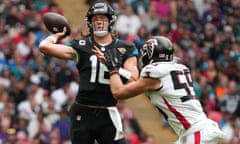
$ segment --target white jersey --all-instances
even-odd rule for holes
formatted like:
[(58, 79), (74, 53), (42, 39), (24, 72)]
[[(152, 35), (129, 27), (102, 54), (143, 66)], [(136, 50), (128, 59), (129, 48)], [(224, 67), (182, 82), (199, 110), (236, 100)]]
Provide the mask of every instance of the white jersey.
[(159, 78), (161, 82), (161, 86), (160, 90), (154, 91), (149, 91), (145, 94), (150, 97), (151, 103), (157, 107), (164, 115), (168, 121), (169, 125), (171, 126), (178, 136), (186, 132), (192, 125), (197, 123), (203, 120), (207, 119), (205, 114), (199, 101), (195, 97), (195, 93), (193, 89), (193, 86), (189, 68), (184, 65), (173, 62), (162, 62), (158, 63), (154, 63), (146, 66), (142, 69), (141, 73), (141, 77)]

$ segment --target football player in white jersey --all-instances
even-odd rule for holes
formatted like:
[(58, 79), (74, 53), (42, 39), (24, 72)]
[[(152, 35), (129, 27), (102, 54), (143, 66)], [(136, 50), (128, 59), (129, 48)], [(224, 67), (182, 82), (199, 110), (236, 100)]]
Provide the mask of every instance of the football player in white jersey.
[(219, 139), (224, 139), (225, 137), (224, 133), (219, 129), (218, 124), (207, 117), (203, 110), (199, 100), (195, 98), (195, 94), (193, 87), (190, 70), (187, 66), (177, 63), (174, 59), (174, 49), (172, 43), (168, 38), (161, 36), (155, 36), (146, 41), (142, 49), (142, 62), (144, 67), (141, 72), (140, 79), (134, 82), (127, 84), (123, 84), (120, 78), (119, 62), (121, 61), (117, 55), (110, 51), (105, 53), (105, 62), (110, 72), (110, 80), (112, 93), (116, 99), (124, 99), (136, 96), (145, 92), (150, 99), (152, 104), (156, 106), (164, 115), (172, 129), (174, 130), (178, 137), (176, 144), (217, 144)]

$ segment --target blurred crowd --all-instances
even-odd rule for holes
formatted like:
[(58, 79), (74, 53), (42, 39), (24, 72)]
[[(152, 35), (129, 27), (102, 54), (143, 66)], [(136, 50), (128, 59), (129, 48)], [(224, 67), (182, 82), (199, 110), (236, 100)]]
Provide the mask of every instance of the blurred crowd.
[[(175, 52), (179, 62), (188, 65), (192, 71), (194, 89), (207, 115), (211, 118), (218, 122), (220, 127), (228, 136), (228, 144), (236, 144), (240, 143), (240, 77), (239, 71), (240, 67), (240, 0), (204, 0), (110, 0), (109, 2), (117, 13), (118, 17), (115, 28), (119, 35), (119, 38), (135, 43), (139, 51), (143, 44), (150, 36), (157, 35), (161, 35), (169, 37), (174, 43)], [(68, 111), (77, 93), (79, 77), (73, 61), (65, 61), (46, 56), (41, 54), (38, 49), (39, 42), (50, 34), (43, 24), (42, 18), (43, 14), (51, 11), (63, 14), (62, 8), (53, 0), (0, 0), (0, 117), (0, 144), (70, 144), (69, 137), (69, 120)], [(121, 114), (127, 139), (129, 144), (154, 144), (154, 137), (144, 132), (136, 119), (132, 110), (124, 106), (124, 101), (119, 101), (118, 107)], [(73, 35), (61, 41), (63, 43), (75, 38), (77, 35), (73, 27)], [(92, 1), (86, 0), (89, 5)], [(167, 126), (164, 120), (162, 125)]]
[(68, 107), (74, 99), (78, 88), (76, 70), (71, 66), (70, 68), (67, 61), (61, 61), (42, 55), (38, 49), (39, 42), (50, 34), (49, 33), (44, 26), (42, 19), (43, 14), (52, 11), (63, 15), (63, 11), (59, 5), (53, 0), (1, 0), (0, 7), (0, 144), (65, 144), (69, 143), (69, 125)]

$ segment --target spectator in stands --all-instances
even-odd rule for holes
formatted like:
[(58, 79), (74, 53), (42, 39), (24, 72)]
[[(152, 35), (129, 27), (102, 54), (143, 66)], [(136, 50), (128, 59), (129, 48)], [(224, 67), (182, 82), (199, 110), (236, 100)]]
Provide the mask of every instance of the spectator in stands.
[(218, 6), (219, 6), (217, 1), (215, 0), (211, 1), (211, 3), (210, 8), (204, 11), (203, 17), (202, 19), (203, 23), (211, 23), (218, 29), (216, 30), (222, 31), (224, 26), (225, 20), (223, 14), (221, 10)]
[(203, 107), (204, 113), (205, 111), (208, 115), (209, 112), (217, 110), (217, 104), (215, 100), (215, 95), (214, 91), (212, 87), (208, 82), (206, 78), (202, 76), (198, 83), (199, 83), (201, 93), (200, 91), (199, 95), (200, 93), (199, 98), (201, 103)]
[(215, 83), (214, 88), (214, 92), (216, 96), (216, 100), (217, 102), (221, 101), (224, 95), (227, 94), (228, 90), (229, 78), (224, 74), (220, 72), (219, 72), (217, 77), (218, 81), (219, 82)]
[(236, 19), (233, 15), (229, 15), (226, 19), (226, 21), (227, 25), (225, 26), (230, 26), (232, 29), (232, 36), (229, 36), (234, 40), (235, 37), (235, 40), (239, 40), (240, 36), (240, 28), (239, 24), (238, 24)]
[(197, 33), (202, 32), (202, 23), (198, 16), (198, 12), (194, 7), (193, 1), (191, 0), (189, 1), (185, 1), (187, 2), (183, 4), (185, 5), (181, 7), (179, 9), (178, 7), (177, 17), (182, 20), (184, 21), (185, 25), (189, 25), (188, 26), (192, 32)]
[(237, 107), (240, 100), (240, 96), (237, 90), (237, 84), (235, 80), (230, 80), (228, 84), (228, 91), (223, 97), (220, 102), (221, 106), (221, 110), (224, 111), (226, 111), (232, 114), (235, 112)]
[(185, 24), (183, 20), (179, 19), (177, 19), (176, 22), (177, 23), (173, 25), (175, 25), (171, 32), (170, 38), (173, 42), (174, 43), (178, 42), (183, 36), (184, 32), (184, 28)]
[(210, 4), (210, 3), (204, 0), (192, 0), (194, 5), (194, 7), (197, 11), (198, 15), (198, 18), (202, 18), (203, 16), (204, 10), (205, 12), (208, 8), (209, 10)]
[(55, 102), (55, 107), (56, 111), (60, 112), (62, 108), (67, 100), (68, 96), (67, 95), (67, 91), (69, 88), (69, 84), (70, 86), (69, 82), (66, 82), (58, 88), (52, 91), (52, 94), (51, 92), (50, 96)]
[(10, 100), (11, 99), (13, 100), (17, 107), (19, 104), (19, 103), (25, 100), (26, 100), (27, 96), (27, 94), (25, 90), (24, 91), (25, 86), (26, 86), (24, 81), (22, 80), (16, 81), (18, 80), (13, 79), (12, 82), (13, 83), (11, 89), (9, 91)]
[(131, 4), (132, 10), (133, 8), (134, 13), (140, 17), (144, 16), (148, 10), (149, 8), (150, 3), (149, 0), (132, 0)]
[(141, 22), (139, 17), (135, 14), (134, 13), (132, 9), (132, 7), (127, 5), (125, 11), (125, 13), (120, 15), (119, 16), (116, 22), (115, 28), (118, 33), (120, 34), (120, 38), (125, 39), (127, 39), (127, 37), (132, 37), (136, 36), (137, 32), (141, 25)]
[[(215, 62), (213, 60), (209, 59), (206, 61), (205, 60), (206, 68), (203, 68), (202, 71), (203, 77), (204, 75), (207, 79), (208, 83), (210, 83), (212, 85), (214, 84), (217, 78), (218, 74), (217, 68)], [(202, 66), (204, 67), (204, 63)]]
[(183, 32), (183, 36), (177, 41), (178, 45), (185, 51), (188, 51), (192, 48), (193, 44), (194, 43), (196, 38), (194, 36), (191, 30), (191, 25), (185, 24), (184, 25)]
[(0, 121), (1, 119), (0, 128), (0, 141), (3, 142), (7, 141), (9, 138), (9, 133), (8, 133), (9, 131), (12, 127), (11, 123), (13, 123), (13, 120), (14, 122), (12, 115), (11, 117), (10, 108), (9, 110), (7, 106), (5, 106), (0, 115)]
[(170, 34), (170, 26), (169, 22), (162, 20), (160, 20), (157, 26), (158, 27), (153, 28), (151, 32), (150, 31), (151, 35), (156, 36), (156, 35), (160, 35), (168, 37)]
[(37, 113), (35, 113), (40, 111), (40, 107), (36, 102), (34, 97), (34, 93), (30, 92), (27, 95), (27, 99), (19, 103), (19, 105), (17, 107), (18, 112), (20, 116), (22, 116), (27, 119), (29, 120), (34, 119), (37, 117)]
[(15, 50), (13, 56), (12, 62), (10, 62), (9, 67), (10, 72), (14, 75), (14, 77), (18, 82), (18, 80), (22, 80), (24, 77), (24, 76), (26, 69), (25, 69), (26, 67), (24, 58), (19, 51), (20, 50)]
[(7, 104), (10, 98), (9, 99), (9, 94), (5, 88), (4, 85), (0, 84), (0, 117), (2, 113), (5, 108), (6, 106), (7, 108)]
[(20, 15), (21, 14), (19, 10), (18, 5), (14, 5), (14, 4), (10, 6), (9, 10), (6, 15), (6, 25), (11, 26), (9, 27), (14, 27), (21, 24)]
[(233, 138), (235, 134), (236, 124), (236, 117), (232, 116), (229, 117), (231, 118), (227, 120), (225, 125), (222, 127), (222, 131), (226, 134), (226, 142), (229, 143), (230, 143), (231, 139)]
[(44, 109), (43, 110), (46, 115), (45, 116), (46, 121), (47, 121), (52, 125), (58, 120), (60, 119), (59, 110), (58, 112), (55, 108), (55, 103), (56, 103), (54, 99), (53, 99), (48, 96), (46, 99), (47, 103), (47, 107)]
[(225, 25), (223, 29), (223, 36), (222, 45), (225, 47), (231, 47), (231, 46), (235, 41), (236, 43), (236, 39), (234, 34), (232, 33), (234, 33), (232, 27), (229, 25)]
[(149, 33), (155, 28), (158, 26), (160, 19), (160, 18), (157, 14), (157, 12), (156, 7), (152, 4), (150, 5), (148, 10), (144, 16), (142, 16), (142, 23), (147, 29)]
[(32, 120), (33, 119), (29, 119), (29, 117), (28, 117), (22, 113), (19, 113), (17, 119), (17, 123), (19, 124), (14, 126), (14, 127), (16, 130), (16, 132), (20, 132), (20, 131), (25, 133), (25, 134), (28, 138), (30, 131), (28, 129), (28, 122)]
[(7, 144), (15, 144), (16, 142), (16, 131), (17, 133), (16, 129), (12, 128), (8, 128), (10, 129), (7, 129), (7, 135), (8, 133), (7, 138), (8, 139), (4, 142)]
[(28, 137), (24, 131), (18, 131), (16, 134), (16, 144), (30, 144), (29, 139), (28, 141)]
[(53, 128), (50, 134), (50, 138), (49, 143), (52, 144), (61, 144), (62, 143), (61, 140), (60, 132), (58, 128)]
[(69, 142), (70, 138), (69, 131), (70, 133), (70, 119), (68, 115), (68, 110), (66, 109), (62, 109), (60, 113), (60, 119), (56, 121), (53, 125), (53, 128), (57, 128), (59, 130), (61, 141), (62, 142), (64, 143)]
[(29, 92), (30, 90), (33, 94), (33, 96), (37, 105), (41, 107), (43, 104), (44, 106), (44, 95), (45, 91), (44, 89), (40, 87), (41, 81), (40, 76), (36, 74), (32, 74), (30, 77)]
[(170, 3), (166, 0), (153, 0), (152, 3), (156, 8), (158, 15), (160, 18), (166, 21), (168, 21), (170, 17), (171, 8)]
[(150, 34), (149, 33), (147, 30), (147, 29), (143, 24), (138, 30), (137, 35), (134, 37), (133, 41), (135, 44), (138, 50), (139, 50), (139, 52), (142, 47), (144, 43), (149, 37)]
[(211, 50), (209, 49), (213, 47), (214, 47), (214, 43), (215, 37), (217, 31), (215, 26), (213, 24), (209, 23), (205, 24), (203, 31), (203, 32), (200, 37), (201, 41), (200, 46), (207, 51)]

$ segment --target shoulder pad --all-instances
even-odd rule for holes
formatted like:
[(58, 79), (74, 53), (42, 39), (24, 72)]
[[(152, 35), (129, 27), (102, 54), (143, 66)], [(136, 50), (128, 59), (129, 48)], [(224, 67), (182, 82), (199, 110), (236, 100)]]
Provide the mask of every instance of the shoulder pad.
[(155, 78), (161, 78), (161, 74), (159, 70), (158, 71), (159, 66), (158, 68), (157, 65), (150, 64), (146, 66), (142, 69), (141, 73), (141, 77), (146, 77), (153, 78), (157, 79)]
[(76, 49), (77, 48), (82, 46), (86, 46), (87, 44), (88, 43), (89, 43), (88, 39), (82, 38), (78, 39), (76, 39), (68, 43), (67, 45), (72, 47)]
[(121, 44), (125, 44), (123, 45), (128, 46), (133, 47), (131, 46), (135, 47), (135, 44), (131, 42), (126, 41), (118, 39), (118, 42)]

